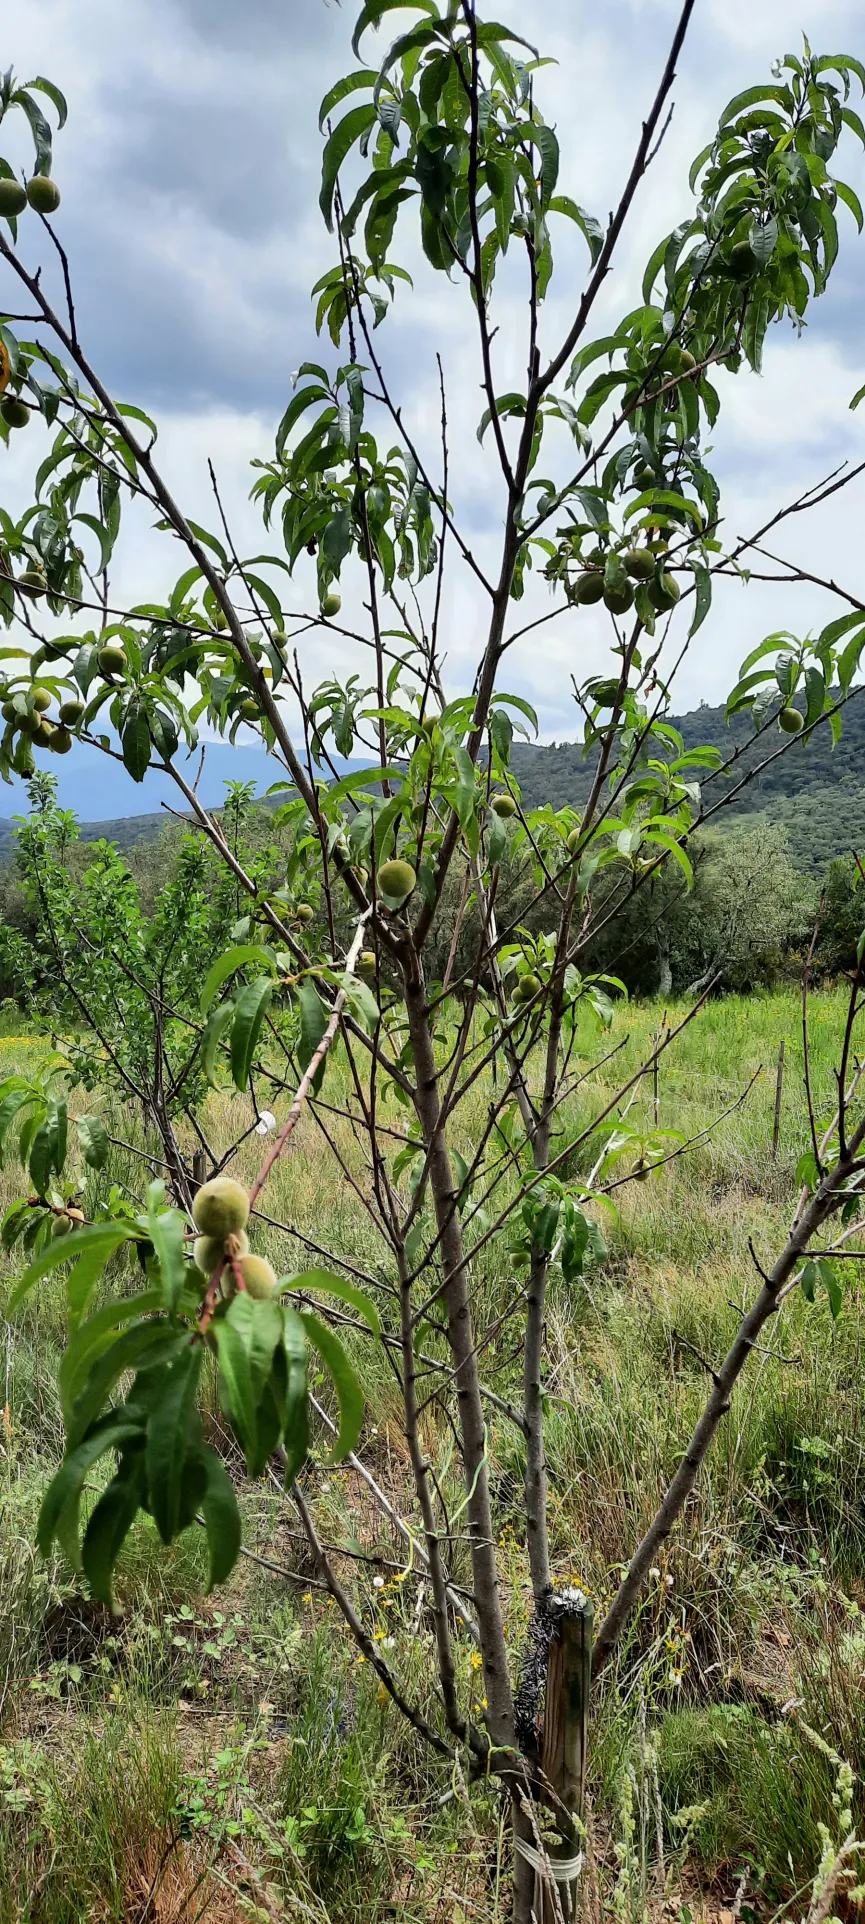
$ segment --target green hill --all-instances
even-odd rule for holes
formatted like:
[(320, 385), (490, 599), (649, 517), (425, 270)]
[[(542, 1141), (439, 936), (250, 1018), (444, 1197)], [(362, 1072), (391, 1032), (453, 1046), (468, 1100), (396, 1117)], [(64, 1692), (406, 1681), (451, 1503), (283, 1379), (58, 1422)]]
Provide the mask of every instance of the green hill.
[[(682, 716), (670, 718), (688, 749), (706, 743), (716, 746), (727, 759), (738, 750), (736, 765), (729, 775), (711, 776), (702, 784), (707, 807), (740, 785), (744, 774), (760, 769), (734, 798), (719, 820), (758, 814), (787, 826), (792, 854), (798, 865), (813, 873), (821, 872), (833, 857), (865, 846), (865, 687), (845, 705), (841, 740), (833, 751), (831, 729), (824, 723), (807, 741), (794, 741), (778, 756), (781, 739), (773, 727), (752, 744), (753, 726), (748, 717), (736, 716), (728, 726), (724, 708), (704, 704)], [(597, 760), (596, 750), (585, 757), (580, 743), (564, 743), (538, 747), (521, 745), (514, 748), (513, 763), (525, 806), (536, 807), (550, 801), (556, 808), (570, 804), (577, 807), (587, 798)]]

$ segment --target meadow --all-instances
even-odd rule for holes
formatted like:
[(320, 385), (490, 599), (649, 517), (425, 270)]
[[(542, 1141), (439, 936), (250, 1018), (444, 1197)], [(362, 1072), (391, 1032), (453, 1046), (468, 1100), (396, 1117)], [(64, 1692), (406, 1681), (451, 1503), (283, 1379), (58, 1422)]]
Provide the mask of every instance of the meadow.
[[(3, 1329), (0, 1453), (0, 1924), (231, 1924), (242, 1918), (456, 1924), (507, 1917), (501, 1807), (492, 1793), (437, 1768), (396, 1715), (314, 1579), (297, 1516), (275, 1473), (243, 1488), (245, 1553), (228, 1587), (206, 1598), (204, 1544), (193, 1530), (167, 1553), (144, 1518), (122, 1554), (116, 1618), (87, 1599), (60, 1558), (46, 1569), (32, 1546), (40, 1493), (63, 1447), (54, 1372), (64, 1336), (63, 1284), (49, 1279)], [(865, 1757), (865, 1414), (858, 1263), (849, 1263), (842, 1309), (792, 1294), (741, 1382), (715, 1448), (594, 1703), (590, 1776), (592, 1822), (583, 1900), (585, 1918), (802, 1918), (828, 1830), (839, 1829), (839, 1765)], [(786, 991), (711, 1002), (639, 1086), (625, 1125), (674, 1129), (693, 1145), (646, 1179), (615, 1190), (605, 1224), (609, 1256), (574, 1286), (553, 1283), (549, 1312), (548, 1445), (556, 1581), (580, 1583), (603, 1608), (672, 1471), (747, 1298), (781, 1242), (797, 1192), (795, 1166), (807, 1144), (800, 998)], [(432, 1635), (398, 1395), (385, 1350), (348, 1332), (368, 1391), (360, 1462), (329, 1469), (324, 1419), (302, 1484), (366, 1624), (423, 1703)], [(267, 1213), (298, 1233), (261, 1223), (255, 1242), (283, 1274), (308, 1264), (310, 1241), (381, 1284), (387, 1325), (386, 1254), (363, 1208), (364, 1170), (339, 1117), (322, 1117), (340, 1140), (357, 1186), (338, 1182), (315, 1117), (307, 1114), (268, 1190)], [(489, 1442), (511, 1646), (522, 1646), (528, 1617), (520, 1436), (506, 1415), (521, 1364), (502, 1316), (514, 1284), (505, 1248), (492, 1241), (476, 1264), (472, 1291), (491, 1387)], [(617, 1057), (581, 1082), (568, 1120), (595, 1115), (649, 1052), (665, 1012), (674, 1027), (686, 1010), (646, 1003), (616, 1010)], [(818, 1116), (830, 1121), (845, 995), (828, 988), (811, 999), (811, 1070)], [(443, 1487), (454, 1487), (453, 1438), (428, 1407), (423, 1440)], [(0, 1075), (33, 1068), (45, 1045), (27, 1033), (0, 1038)], [(246, 1099), (222, 1093), (211, 1100), (213, 1135), (228, 1135)], [(115, 1146), (108, 1174), (115, 1183), (141, 1187), (134, 1155)], [(209, 1388), (208, 1425), (240, 1477), (237, 1452)], [(772, 1148), (776, 1064), (783, 1036), (786, 1064), (777, 1155)], [(462, 1684), (470, 1690), (479, 1659), (466, 1636), (458, 1642)], [(254, 1138), (238, 1156), (237, 1174), (251, 1179), (261, 1152)], [(865, 1832), (865, 1788), (852, 1783), (852, 1822)], [(3, 1205), (21, 1190), (19, 1170), (0, 1174)], [(105, 1118), (117, 1138), (139, 1141), (127, 1116)], [(423, 1340), (433, 1362), (445, 1354), (433, 1321)]]

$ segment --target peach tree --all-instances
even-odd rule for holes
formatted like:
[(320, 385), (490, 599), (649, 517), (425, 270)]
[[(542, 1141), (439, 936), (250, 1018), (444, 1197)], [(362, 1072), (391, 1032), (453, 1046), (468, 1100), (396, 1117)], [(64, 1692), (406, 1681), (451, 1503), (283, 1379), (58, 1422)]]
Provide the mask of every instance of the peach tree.
[[(7, 303), (0, 329), (0, 434), (34, 444), (32, 500), (0, 514), (0, 611), (7, 626), (0, 771), (25, 774), (78, 739), (120, 759), (136, 782), (158, 768), (247, 905), (228, 943), (202, 954), (199, 1004), (181, 1010), (194, 1060), (211, 1084), (266, 1097), (277, 1113), (269, 1149), (250, 1192), (224, 1173), (231, 1147), (214, 1145), (197, 1195), (180, 1174), (56, 1237), (50, 1218), (65, 1215), (66, 1111), (57, 1089), (6, 1090), (0, 1125), (16, 1126), (44, 1218), (34, 1259), (12, 1292), (18, 1302), (55, 1266), (66, 1269), (70, 1333), (59, 1384), (68, 1444), (39, 1519), (41, 1548), (57, 1540), (102, 1597), (136, 1512), (149, 1509), (166, 1544), (203, 1512), (216, 1582), (229, 1575), (241, 1539), (234, 1483), (203, 1433), (196, 1392), (208, 1348), (252, 1477), (279, 1456), (322, 1580), (390, 1696), (446, 1765), (500, 1787), (513, 1806), (515, 1917), (527, 1924), (551, 1879), (567, 1912), (577, 1818), (543, 1773), (537, 1720), (517, 1710), (517, 1665), (506, 1632), (490, 1471), (490, 1423), (513, 1426), (523, 1461), (527, 1582), (541, 1630), (556, 1601), (545, 1444), (548, 1289), (569, 1292), (605, 1255), (603, 1222), (614, 1192), (688, 1150), (677, 1132), (610, 1125), (652, 1059), (588, 1114), (569, 1100), (604, 1055), (619, 983), (586, 970), (587, 945), (668, 866), (690, 882), (689, 842), (771, 759), (823, 726), (839, 731), (865, 639), (863, 604), (832, 581), (819, 636), (772, 635), (745, 660), (729, 709), (753, 716), (751, 754), (685, 747), (669, 718), (676, 671), (708, 618), (716, 579), (746, 573), (768, 530), (728, 545), (711, 455), (726, 377), (758, 373), (778, 322), (799, 327), (834, 268), (840, 212), (863, 226), (857, 195), (834, 171), (839, 144), (865, 136), (849, 93), (865, 72), (852, 56), (791, 55), (729, 103), (690, 172), (693, 213), (653, 248), (638, 296), (610, 332), (596, 331), (596, 312), (628, 217), (664, 129), (693, 0), (686, 0), (614, 213), (602, 224), (572, 192), (567, 156), (542, 110), (544, 60), (526, 39), (465, 0), (364, 0), (352, 36), (353, 67), (324, 95), (320, 205), (334, 256), (313, 291), (319, 348), (298, 366), (268, 462), (254, 464), (265, 552), (240, 553), (213, 474), (212, 526), (193, 521), (165, 483), (152, 419), (108, 391), (79, 331), (48, 117), (67, 110), (53, 83), (4, 81), (0, 114), (25, 113), (36, 145), (28, 181), (0, 161), (0, 244)], [(412, 1700), (318, 1537), (308, 1447), (307, 1348), (330, 1371), (338, 1406), (337, 1461), (361, 1439), (364, 1340), (385, 1348), (397, 1378), (417, 1506), (435, 1673), (423, 1704)], [(753, 1346), (791, 1287), (841, 1292), (835, 1260), (806, 1252), (833, 1215), (855, 1224), (865, 1166), (865, 1120), (850, 1089), (857, 971), (833, 1118), (808, 1111), (801, 1198), (787, 1238), (758, 1284), (644, 1540), (622, 1546), (622, 1574), (594, 1638), (597, 1675), (630, 1619), (659, 1546), (677, 1523)], [(319, 1248), (316, 1268), (278, 1277), (249, 1250), (262, 1189), (304, 1112), (375, 1231), (375, 1264)], [(511, 683), (520, 640), (553, 621), (575, 646), (575, 697), (587, 755), (586, 793), (572, 808), (524, 810), (512, 754), (515, 733), (536, 728), (533, 706)], [(414, 285), (406, 261), (470, 318), (482, 396), (478, 421), (451, 420), (445, 366), (428, 369), (431, 437), (393, 383), (386, 324)], [(262, 884), (199, 798), (188, 760), (202, 736), (232, 741), (249, 726), (271, 759), (286, 861), (277, 886)], [(110, 570), (127, 525), (153, 513), (182, 569), (170, 594), (118, 607)], [(450, 581), (464, 574), (484, 617), (474, 669), (456, 685), (447, 666)], [(476, 434), (499, 536), (478, 541), (456, 503), (455, 474)], [(497, 299), (513, 340), (513, 287), (522, 289), (521, 381), (500, 386)], [(92, 1304), (105, 1263), (124, 1244), (140, 1257), (139, 1287)], [(444, 1485), (429, 1458), (428, 1423), (438, 1415), (454, 1436), (460, 1476)], [(509, 922), (499, 879), (514, 859), (531, 879), (531, 915)], [(431, 935), (447, 887), (457, 908), (445, 968), (430, 976)], [(296, 648), (311, 629), (321, 656), (351, 665), (307, 688)], [(459, 1643), (470, 1637), (483, 1665), (482, 1715), (460, 1684)], [(115, 1468), (79, 1539), (82, 1484), (103, 1457)], [(548, 294), (562, 250), (568, 263), (564, 332), (551, 338)], [(511, 1274), (507, 1303), (490, 1311), (482, 1280), (492, 1258)], [(773, 528), (845, 483), (837, 474), (776, 513)], [(59, 303), (34, 259), (41, 241), (63, 269)], [(581, 675), (581, 641), (597, 642), (605, 620), (604, 669)], [(397, 10), (411, 17), (386, 50), (375, 32)], [(328, 1126), (328, 1106), (349, 1125), (351, 1152)]]

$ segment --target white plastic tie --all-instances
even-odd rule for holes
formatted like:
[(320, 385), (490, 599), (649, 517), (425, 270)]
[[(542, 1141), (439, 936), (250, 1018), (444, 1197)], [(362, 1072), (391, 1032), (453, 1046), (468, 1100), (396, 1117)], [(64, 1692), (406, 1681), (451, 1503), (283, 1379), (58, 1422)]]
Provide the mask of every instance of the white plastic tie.
[(570, 1884), (580, 1875), (583, 1863), (583, 1855), (582, 1850), (571, 1859), (551, 1859), (546, 1852), (540, 1851), (518, 1836), (515, 1841), (518, 1854), (523, 1857), (536, 1872), (549, 1877), (558, 1885)]

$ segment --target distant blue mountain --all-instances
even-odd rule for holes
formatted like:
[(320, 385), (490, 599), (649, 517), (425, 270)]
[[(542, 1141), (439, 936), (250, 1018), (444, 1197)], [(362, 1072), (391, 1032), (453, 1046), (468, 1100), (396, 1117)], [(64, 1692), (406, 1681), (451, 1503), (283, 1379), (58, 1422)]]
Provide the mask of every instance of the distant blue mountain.
[[(155, 813), (163, 802), (182, 812), (186, 806), (181, 792), (168, 776), (149, 771), (142, 783), (135, 783), (122, 765), (92, 746), (75, 742), (67, 757), (40, 756), (39, 765), (57, 776), (60, 806), (74, 810), (80, 822), (103, 822)], [(272, 758), (256, 746), (212, 743), (206, 745), (204, 768), (197, 792), (206, 808), (220, 807), (225, 797), (225, 784), (230, 781), (255, 782), (258, 794), (263, 794), (278, 778), (279, 771)], [(28, 810), (25, 783), (16, 777), (9, 786), (0, 785), (0, 813), (4, 818)], [(184, 761), (181, 750), (177, 764), (191, 785), (197, 772), (200, 750)], [(350, 765), (335, 761), (340, 774)]]

